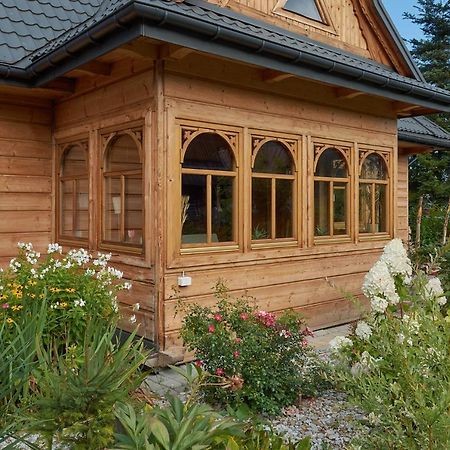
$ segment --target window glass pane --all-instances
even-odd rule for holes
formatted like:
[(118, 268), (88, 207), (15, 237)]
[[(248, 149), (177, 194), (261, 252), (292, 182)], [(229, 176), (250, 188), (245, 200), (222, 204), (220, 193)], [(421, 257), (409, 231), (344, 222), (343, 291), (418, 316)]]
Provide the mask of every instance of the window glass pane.
[(253, 171), (260, 173), (287, 174), (293, 174), (293, 164), (291, 155), (284, 145), (276, 141), (270, 141), (261, 146), (256, 156)]
[(364, 161), (362, 166), (361, 173), (361, 178), (363, 179), (386, 180), (387, 176), (387, 172), (384, 160), (380, 155), (376, 154), (370, 154)]
[(136, 143), (131, 136), (127, 134), (123, 134), (118, 137), (111, 143), (107, 152), (106, 167), (105, 171), (110, 172), (124, 172), (128, 171), (141, 170), (141, 164), (138, 147)]
[(120, 228), (122, 211), (121, 190), (121, 177), (105, 177), (105, 187), (104, 210), (104, 239), (108, 241), (117, 242), (121, 242), (121, 237)]
[(368, 233), (372, 232), (372, 190), (370, 184), (362, 184), (361, 182), (359, 192), (359, 229), (360, 233)]
[(204, 169), (227, 170), (232, 170), (234, 166), (233, 155), (226, 140), (219, 135), (214, 133), (203, 133), (192, 140), (187, 149), (184, 158), (182, 166), (184, 168)]
[(289, 238), (293, 237), (293, 180), (286, 180), (276, 179), (276, 214), (275, 218), (276, 224), (276, 238)]
[(182, 179), (182, 214), (185, 213), (182, 217), (182, 223), (184, 221), (182, 229), (182, 243), (188, 244), (203, 243), (207, 243), (207, 231), (206, 184), (206, 176), (200, 175), (189, 175), (183, 174)]
[(380, 184), (375, 186), (375, 232), (387, 232), (387, 186)]
[(142, 185), (142, 180), (140, 176), (134, 177), (125, 177), (125, 242), (132, 244), (141, 245), (143, 242), (143, 208)]
[(69, 180), (67, 181), (61, 181), (61, 231), (63, 235), (68, 236), (72, 236), (74, 232), (73, 222), (74, 204), (73, 196), (74, 194), (74, 188), (75, 180)]
[(347, 188), (346, 184), (342, 183), (335, 183), (333, 188), (334, 190), (334, 218), (333, 231), (334, 235), (343, 235), (347, 234), (347, 198), (346, 191), (347, 193)]
[(88, 208), (89, 208), (88, 191), (88, 178), (76, 180), (75, 184), (76, 188), (76, 213), (74, 216), (74, 229), (73, 236), (83, 238), (88, 238), (88, 217), (89, 213)]
[(315, 236), (326, 236), (330, 235), (330, 226), (329, 222), (330, 216), (330, 204), (329, 187), (330, 183), (323, 181), (316, 181), (314, 184), (314, 216)]
[(259, 178), (252, 178), (252, 240), (271, 239), (271, 179)]
[(222, 176), (212, 176), (212, 231), (211, 242), (229, 242), (234, 240), (233, 226), (234, 224), (233, 218), (234, 214), (233, 196), (234, 186), (234, 177)]
[(348, 173), (347, 164), (345, 159), (341, 152), (335, 149), (330, 148), (324, 151), (320, 157), (317, 166), (315, 176), (340, 178), (347, 177)]
[(62, 167), (62, 171), (61, 176), (66, 177), (78, 177), (87, 176), (88, 172), (86, 157), (86, 152), (82, 147), (78, 145), (74, 145), (67, 149), (64, 154), (63, 158)]
[(315, 0), (287, 0), (283, 9), (312, 19), (318, 21), (323, 22)]

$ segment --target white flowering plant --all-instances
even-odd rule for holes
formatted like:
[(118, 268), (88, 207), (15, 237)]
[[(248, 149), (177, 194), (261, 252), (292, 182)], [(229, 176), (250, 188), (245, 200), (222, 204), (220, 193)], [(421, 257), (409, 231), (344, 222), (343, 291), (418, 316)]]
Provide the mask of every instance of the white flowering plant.
[(112, 255), (99, 253), (94, 256), (84, 249), (70, 250), (64, 255), (62, 247), (56, 243), (49, 244), (45, 256), (36, 251), (31, 243), (18, 243), (19, 251), (18, 256), (10, 261), (9, 267), (0, 272), (0, 323), (5, 323), (13, 335), (16, 329), (26, 323), (34, 304), (45, 301), (47, 305), (47, 321), (43, 335), (44, 343), (57, 342), (70, 348), (75, 346), (82, 341), (88, 319), (103, 320), (107, 323), (117, 321), (119, 313), (117, 301), (117, 291), (131, 288), (130, 283), (121, 283), (122, 272), (108, 265)]
[(435, 448), (450, 448), (450, 420), (449, 416), (450, 394), (450, 319), (445, 310), (447, 299), (439, 279), (422, 273), (413, 273), (406, 251), (400, 249), (400, 240), (395, 240), (387, 246), (382, 256), (365, 278), (363, 289), (370, 302), (371, 309), (365, 318), (357, 323), (349, 336), (336, 338), (330, 345), (336, 364), (336, 380), (370, 416), (373, 428), (372, 432), (359, 444), (361, 448), (406, 448), (410, 449)]

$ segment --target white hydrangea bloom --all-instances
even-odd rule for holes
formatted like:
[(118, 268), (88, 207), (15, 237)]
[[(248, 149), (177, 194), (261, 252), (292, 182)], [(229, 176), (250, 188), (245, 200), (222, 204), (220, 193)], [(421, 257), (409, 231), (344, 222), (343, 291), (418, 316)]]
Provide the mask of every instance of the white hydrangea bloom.
[(405, 283), (409, 284), (412, 279), (412, 265), (402, 241), (399, 239), (394, 239), (385, 246), (383, 254), (380, 259), (381, 261), (385, 262), (392, 276), (398, 275), (402, 276)]
[(444, 295), (444, 291), (442, 287), (440, 279), (437, 277), (431, 277), (428, 281), (428, 282), (425, 288), (426, 292), (429, 296), (433, 298), (437, 298), (437, 301), (439, 305), (444, 305), (447, 303), (447, 299)]
[(363, 340), (368, 340), (372, 334), (372, 330), (370, 326), (364, 321), (360, 321), (357, 325), (355, 332), (356, 336)]
[(372, 299), (376, 296), (385, 298), (390, 304), (397, 304), (400, 300), (400, 299), (396, 291), (394, 280), (385, 261), (384, 262), (380, 258), (370, 270), (365, 277), (362, 289), (363, 293), (369, 298)]
[(343, 348), (348, 347), (352, 347), (353, 343), (352, 340), (344, 336), (338, 336), (334, 338), (329, 342), (330, 351), (333, 353), (337, 353)]
[(383, 314), (386, 310), (389, 305), (389, 303), (383, 298), (378, 296), (374, 296), (371, 300), (371, 307), (373, 311), (379, 313)]

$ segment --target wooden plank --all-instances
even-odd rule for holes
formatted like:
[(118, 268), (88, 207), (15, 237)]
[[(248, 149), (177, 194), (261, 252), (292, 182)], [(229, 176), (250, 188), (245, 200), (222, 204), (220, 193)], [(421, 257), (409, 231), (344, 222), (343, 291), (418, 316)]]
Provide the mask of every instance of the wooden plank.
[(0, 156), (11, 157), (41, 158), (51, 158), (51, 146), (49, 141), (45, 142), (31, 141), (23, 137), (16, 140), (6, 139), (0, 136)]
[(33, 211), (51, 211), (51, 197), (47, 194), (30, 192), (32, 193), (4, 193), (1, 195), (0, 206), (0, 211), (18, 211), (22, 210)]
[[(2, 175), (0, 175), (0, 193), (9, 192), (14, 192), (18, 193), (22, 192), (39, 193), (46, 193), (50, 194), (51, 190), (51, 179), (47, 177), (33, 176)], [(0, 200), (0, 206), (1, 204), (3, 200)]]
[(1, 213), (0, 228), (0, 233), (6, 233), (10, 232), (14, 233), (21, 232), (51, 232), (51, 212), (35, 211), (4, 211)]
[(16, 256), (18, 252), (17, 247), (17, 242), (31, 242), (34, 246), (35, 250), (40, 251), (42, 254), (46, 251), (48, 243), (51, 242), (51, 238), (50, 233), (46, 232), (33, 232), (31, 233), (4, 233), (0, 234), (0, 256)]
[(25, 158), (16, 156), (12, 157), (8, 157), (0, 156), (0, 174), (5, 175), (24, 175), (47, 176), (45, 177), (51, 176), (51, 160), (42, 158)]

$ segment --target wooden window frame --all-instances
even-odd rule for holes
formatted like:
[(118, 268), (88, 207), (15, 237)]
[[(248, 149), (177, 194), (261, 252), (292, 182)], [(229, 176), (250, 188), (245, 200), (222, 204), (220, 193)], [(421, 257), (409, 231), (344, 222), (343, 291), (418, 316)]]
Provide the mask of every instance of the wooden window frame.
[[(146, 233), (145, 216), (144, 173), (144, 169), (145, 165), (143, 147), (143, 126), (120, 129), (106, 133), (101, 133), (101, 153), (100, 176), (100, 185), (99, 194), (100, 202), (99, 227), (98, 231), (99, 241), (99, 248), (105, 250), (116, 251), (138, 255), (144, 255)], [(135, 245), (124, 242), (125, 238), (125, 217), (126, 213), (125, 206), (125, 182), (127, 177), (140, 176), (141, 177), (142, 191), (142, 244)], [(136, 145), (139, 155), (141, 166), (141, 170), (118, 171), (105, 171), (106, 161), (110, 147), (111, 142), (124, 135), (129, 135)], [(120, 203), (122, 212), (120, 220), (120, 230), (121, 242), (111, 241), (105, 239), (105, 195), (106, 191), (105, 186), (107, 177), (120, 177), (121, 183)]]
[[(355, 199), (357, 208), (357, 227), (358, 237), (360, 241), (369, 240), (382, 240), (389, 239), (392, 235), (392, 219), (393, 215), (392, 206), (392, 181), (391, 158), (391, 153), (383, 150), (369, 149), (360, 148), (359, 151), (359, 167), (358, 165), (357, 195)], [(386, 208), (386, 226), (387, 230), (382, 232), (361, 232), (359, 228), (360, 200), (360, 185), (367, 185), (371, 186), (371, 206), (372, 220), (371, 227), (373, 228), (375, 224), (375, 190), (377, 185), (386, 185), (386, 199), (387, 203)], [(385, 165), (386, 173), (386, 180), (365, 179), (361, 178), (361, 173), (364, 162), (371, 154), (375, 154), (381, 157)]]
[[(298, 229), (300, 221), (298, 220), (299, 200), (301, 197), (298, 191), (299, 184), (298, 175), (299, 171), (298, 162), (298, 139), (301, 137), (295, 138), (281, 134), (270, 134), (262, 132), (252, 132), (250, 135), (252, 160), (250, 174), (246, 174), (250, 179), (250, 188), (249, 211), (245, 211), (250, 215), (250, 241), (252, 249), (269, 248), (275, 247), (297, 245), (301, 231)], [(252, 239), (253, 224), (252, 226), (253, 180), (257, 178), (271, 180), (271, 237), (266, 239)], [(293, 166), (293, 171), (292, 175), (257, 172), (253, 171), (257, 156), (262, 146), (269, 142), (280, 142), (290, 154)], [(289, 238), (276, 238), (276, 180), (292, 180), (292, 202), (293, 206), (292, 217), (292, 232), (293, 236)]]
[[(59, 243), (71, 246), (77, 246), (81, 244), (88, 246), (90, 235), (89, 237), (90, 208), (89, 204), (90, 188), (90, 178), (91, 174), (89, 156), (89, 140), (87, 136), (82, 138), (65, 141), (57, 144), (57, 164), (56, 215), (56, 220), (57, 240)], [(88, 235), (85, 239), (74, 236), (65, 235), (62, 228), (63, 218), (63, 207), (62, 182), (69, 181), (73, 181), (73, 189), (79, 180), (86, 180), (88, 184)], [(80, 147), (84, 151), (86, 164), (86, 176), (65, 176), (63, 169), (64, 159), (67, 151), (76, 146)], [(77, 208), (76, 189), (72, 190), (72, 224), (76, 223)]]
[[(352, 219), (353, 215), (352, 212), (354, 208), (352, 198), (354, 198), (353, 191), (353, 147), (350, 145), (344, 145), (325, 140), (324, 142), (314, 142), (313, 147), (314, 157), (312, 175), (312, 204), (309, 205), (312, 211), (312, 235), (314, 244), (327, 244), (337, 242), (350, 242), (353, 238), (355, 226)], [(317, 236), (315, 233), (315, 182), (328, 182), (330, 203), (328, 209), (330, 234), (325, 236)], [(336, 177), (323, 177), (315, 175), (318, 163), (323, 153), (328, 149), (338, 151), (346, 162), (347, 166), (347, 177), (340, 178)], [(334, 195), (334, 183), (346, 184), (346, 217), (347, 233), (342, 235), (334, 235), (334, 202), (331, 201)]]
[[(178, 195), (180, 207), (178, 217), (180, 218), (179, 225), (179, 246), (181, 255), (190, 254), (239, 250), (241, 246), (241, 240), (239, 228), (240, 224), (240, 200), (239, 163), (239, 148), (241, 137), (239, 131), (216, 124), (194, 123), (182, 122), (179, 124), (180, 136), (179, 140), (180, 150), (180, 191)], [(182, 244), (182, 238), (183, 227), (182, 218), (183, 211), (181, 207), (183, 175), (199, 175), (206, 176), (207, 200), (206, 198), (207, 216), (206, 220), (207, 232), (207, 243)], [(194, 139), (203, 134), (217, 134), (226, 141), (233, 156), (234, 160), (233, 162), (234, 170), (229, 171), (212, 169), (199, 169), (183, 168), (184, 157), (190, 144)], [(233, 241), (225, 242), (212, 242), (212, 176), (225, 176), (233, 179)]]

